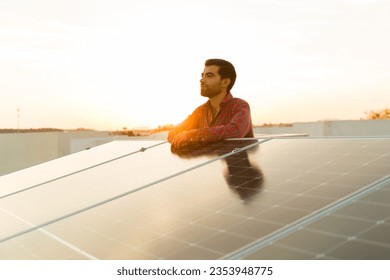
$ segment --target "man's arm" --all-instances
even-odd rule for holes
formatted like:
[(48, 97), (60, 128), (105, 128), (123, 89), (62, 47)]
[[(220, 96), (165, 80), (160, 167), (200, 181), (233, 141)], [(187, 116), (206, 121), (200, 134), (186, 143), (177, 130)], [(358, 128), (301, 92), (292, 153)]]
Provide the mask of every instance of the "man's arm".
[(171, 142), (174, 149), (179, 149), (192, 144), (204, 144), (228, 139), (229, 138), (242, 138), (249, 135), (253, 137), (252, 130), (252, 124), (249, 104), (243, 100), (234, 110), (230, 120), (227, 124), (215, 126), (207, 128), (201, 128), (184, 131), (175, 135)]
[(188, 131), (194, 129), (196, 126), (196, 109), (192, 114), (187, 117), (183, 122), (174, 127), (169, 131), (168, 138), (168, 142), (172, 143), (173, 139), (179, 134), (185, 131)]

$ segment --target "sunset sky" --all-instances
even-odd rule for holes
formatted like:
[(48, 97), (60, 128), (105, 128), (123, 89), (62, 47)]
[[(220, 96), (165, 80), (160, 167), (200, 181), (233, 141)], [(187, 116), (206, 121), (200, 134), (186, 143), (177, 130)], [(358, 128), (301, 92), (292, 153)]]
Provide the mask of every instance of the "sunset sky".
[(85, 128), (114, 130), (123, 128), (148, 127), (180, 122), (199, 105), (206, 101), (199, 93), (199, 80), (206, 58), (225, 58), (235, 65), (238, 76), (232, 92), (234, 96), (243, 98), (251, 104), (253, 124), (314, 121), (329, 119), (357, 119), (365, 117), (365, 112), (390, 107), (390, 1), (385, 0), (144, 0), (0, 0), (0, 128), (17, 128), (17, 110), (20, 109), (20, 128), (54, 127), (66, 129)]

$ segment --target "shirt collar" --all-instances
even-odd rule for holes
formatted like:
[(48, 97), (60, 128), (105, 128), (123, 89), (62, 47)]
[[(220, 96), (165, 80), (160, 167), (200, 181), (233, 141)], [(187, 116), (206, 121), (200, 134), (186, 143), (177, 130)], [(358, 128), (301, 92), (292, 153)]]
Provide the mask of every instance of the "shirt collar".
[(232, 98), (233, 100), (233, 97), (230, 91), (228, 93), (223, 100), (222, 99), (221, 105), (223, 105), (230, 101)]
[[(221, 106), (222, 107), (231, 100), (233, 99), (233, 97), (230, 91), (229, 91), (220, 104)], [(210, 107), (211, 106), (210, 103), (209, 99), (207, 102), (207, 103)]]

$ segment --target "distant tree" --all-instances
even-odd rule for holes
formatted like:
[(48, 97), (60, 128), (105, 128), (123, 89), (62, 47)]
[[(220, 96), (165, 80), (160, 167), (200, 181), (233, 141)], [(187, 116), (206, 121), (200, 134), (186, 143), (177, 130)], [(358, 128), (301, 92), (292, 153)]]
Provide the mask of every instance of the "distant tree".
[(162, 126), (161, 125), (156, 128), (151, 130), (150, 132), (152, 133), (156, 133), (164, 131), (168, 131), (172, 129), (175, 126), (172, 124), (166, 124)]
[(371, 120), (388, 119), (390, 119), (390, 109), (387, 108), (382, 110), (376, 111), (371, 111), (367, 113), (366, 111), (366, 119)]

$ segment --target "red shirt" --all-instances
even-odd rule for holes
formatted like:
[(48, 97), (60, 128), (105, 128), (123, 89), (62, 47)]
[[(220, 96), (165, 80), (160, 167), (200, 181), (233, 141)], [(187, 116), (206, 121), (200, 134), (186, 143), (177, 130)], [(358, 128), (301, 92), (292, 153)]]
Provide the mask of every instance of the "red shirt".
[(213, 120), (211, 105), (209, 101), (200, 106), (183, 122), (170, 131), (168, 139), (174, 138), (174, 136), (183, 131), (191, 131), (191, 139), (188, 140), (207, 143), (221, 140), (225, 140), (229, 138), (247, 138), (254, 137), (253, 131), (249, 104), (245, 101), (238, 98), (234, 98), (230, 92), (229, 92), (220, 104), (220, 110), (216, 117)]

